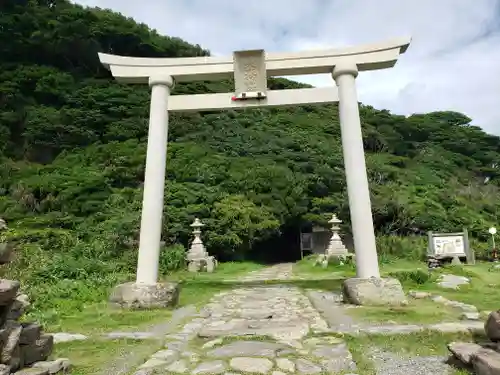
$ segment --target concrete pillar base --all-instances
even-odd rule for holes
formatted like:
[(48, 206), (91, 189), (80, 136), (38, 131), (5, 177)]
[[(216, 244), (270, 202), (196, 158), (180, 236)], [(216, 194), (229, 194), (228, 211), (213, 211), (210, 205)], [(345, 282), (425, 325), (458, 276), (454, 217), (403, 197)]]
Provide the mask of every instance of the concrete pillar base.
[(165, 308), (174, 307), (178, 304), (180, 291), (180, 286), (176, 283), (166, 282), (149, 285), (150, 284), (138, 284), (134, 282), (129, 282), (127, 283), (117, 285), (112, 291), (109, 299), (112, 304), (118, 307), (129, 309), (142, 309)]
[(344, 281), (343, 286), (343, 296), (345, 302), (357, 305), (379, 306), (398, 305), (405, 305), (408, 303), (400, 281), (393, 278), (351, 278)]

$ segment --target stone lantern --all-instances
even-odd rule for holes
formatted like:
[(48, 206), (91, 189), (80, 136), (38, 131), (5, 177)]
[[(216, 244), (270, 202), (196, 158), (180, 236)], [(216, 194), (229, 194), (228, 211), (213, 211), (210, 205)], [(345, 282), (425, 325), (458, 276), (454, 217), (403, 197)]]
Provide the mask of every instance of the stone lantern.
[(346, 258), (348, 256), (348, 252), (343, 243), (339, 235), (340, 228), (339, 226), (342, 222), (334, 213), (331, 218), (328, 222), (331, 226), (331, 230), (332, 234), (330, 239), (329, 244), (326, 250), (326, 254), (327, 258), (335, 257), (339, 258), (340, 257)]
[(188, 251), (187, 255), (188, 267), (188, 271), (193, 272), (201, 272), (199, 271), (213, 272), (217, 265), (217, 262), (213, 256), (210, 256), (206, 250), (201, 238), (201, 228), (205, 225), (197, 218), (195, 218), (194, 222), (190, 225), (193, 229), (193, 234), (194, 238)]

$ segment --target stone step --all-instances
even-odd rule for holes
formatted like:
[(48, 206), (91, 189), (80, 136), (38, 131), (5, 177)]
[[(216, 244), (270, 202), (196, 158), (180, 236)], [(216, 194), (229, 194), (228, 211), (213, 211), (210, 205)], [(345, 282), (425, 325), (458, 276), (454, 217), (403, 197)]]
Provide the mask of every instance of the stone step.
[(476, 374), (479, 375), (500, 375), (500, 344), (491, 342), (481, 344), (466, 342), (452, 342), (447, 346), (450, 352), (467, 367), (473, 367)]

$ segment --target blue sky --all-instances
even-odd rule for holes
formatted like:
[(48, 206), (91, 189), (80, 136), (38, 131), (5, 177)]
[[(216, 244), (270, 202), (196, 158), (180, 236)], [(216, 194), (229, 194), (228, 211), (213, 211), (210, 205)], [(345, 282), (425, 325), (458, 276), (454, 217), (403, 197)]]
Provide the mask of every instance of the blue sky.
[[(408, 52), (402, 56), (395, 68), (386, 71), (364, 72), (357, 78), (360, 101), (380, 109), (388, 109), (395, 113), (406, 115), (437, 110), (454, 110), (467, 114), (475, 123), (491, 133), (500, 134), (500, 0), (273, 0), (232, 1), (228, 0), (76, 0), (79, 4), (113, 9), (148, 25), (165, 35), (176, 36), (209, 49), (214, 55), (229, 54), (234, 50), (261, 48), (271, 51), (292, 51), (338, 47), (375, 42), (402, 36), (411, 36), (413, 40)], [(333, 85), (331, 77), (327, 75), (293, 78), (319, 86)]]

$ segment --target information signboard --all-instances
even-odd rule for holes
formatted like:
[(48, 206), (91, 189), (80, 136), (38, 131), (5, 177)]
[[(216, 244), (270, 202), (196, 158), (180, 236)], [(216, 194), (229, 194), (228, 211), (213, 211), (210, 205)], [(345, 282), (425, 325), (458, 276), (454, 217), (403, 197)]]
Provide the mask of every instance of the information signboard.
[(428, 248), (428, 255), (440, 259), (457, 257), (462, 258), (466, 258), (467, 263), (471, 264), (475, 263), (475, 259), (473, 251), (469, 248), (468, 231), (464, 228), (463, 232), (453, 233), (440, 233), (428, 232), (429, 245)]

